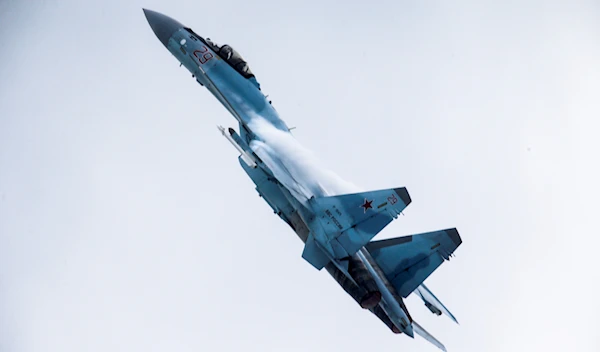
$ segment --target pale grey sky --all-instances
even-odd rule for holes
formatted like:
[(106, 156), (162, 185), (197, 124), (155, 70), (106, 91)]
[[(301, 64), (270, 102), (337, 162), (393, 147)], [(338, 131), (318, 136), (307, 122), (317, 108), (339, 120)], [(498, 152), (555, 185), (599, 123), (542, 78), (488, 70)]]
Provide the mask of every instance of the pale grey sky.
[(446, 263), (425, 282), (459, 319), (461, 326), (431, 314), (416, 298), (407, 300), (413, 316), (452, 351), (600, 351), (600, 341), (597, 204), (599, 198), (600, 38), (600, 4), (596, 1), (303, 1), (299, 2), (257, 1), (198, 2), (186, 1), (5, 1), (0, 2), (0, 351), (249, 351), (437, 351), (423, 339), (394, 335), (370, 313), (362, 310), (325, 272), (318, 272), (301, 258), (302, 244), (292, 231), (270, 211), (238, 164), (236, 152), (221, 136), (214, 125), (235, 126), (233, 117), (203, 88), (199, 86), (158, 41), (145, 20), (141, 7), (163, 12), (216, 41), (233, 45), (250, 63), (264, 89), (299, 141), (341, 176), (365, 189), (407, 186), (413, 200), (401, 219), (388, 226), (377, 239), (457, 226), (464, 241), (453, 260)]

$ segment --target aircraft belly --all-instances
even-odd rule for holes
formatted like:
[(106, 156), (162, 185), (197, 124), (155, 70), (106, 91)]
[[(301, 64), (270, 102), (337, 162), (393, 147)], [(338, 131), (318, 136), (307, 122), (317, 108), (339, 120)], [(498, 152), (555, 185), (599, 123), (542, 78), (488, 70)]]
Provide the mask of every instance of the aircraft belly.
[(289, 220), (290, 225), (294, 230), (300, 239), (306, 244), (310, 230), (305, 222), (302, 218), (298, 211), (295, 210), (290, 213), (285, 215)]
[(390, 319), (389, 317), (382, 308), (379, 305), (369, 310), (378, 318), (391, 330), (396, 334), (398, 334), (402, 333), (394, 324)]
[(292, 228), (303, 242), (307, 241), (310, 230), (303, 217), (304, 211), (302, 205), (298, 203), (285, 187), (282, 187), (280, 183), (260, 168), (255, 168), (249, 167), (240, 157), (240, 164), (250, 178), (256, 185), (256, 189), (259, 194), (273, 210), (278, 215)]
[(373, 277), (382, 295), (380, 306), (395, 325), (401, 330), (411, 337), (413, 336), (413, 331), (410, 320), (404, 309), (403, 305), (394, 293), (393, 288), (387, 281), (384, 275), (382, 275), (380, 269), (379, 271), (375, 269), (376, 265), (367, 250), (363, 248), (357, 253), (359, 258), (364, 262), (367, 268)]
[(363, 299), (368, 293), (364, 288), (359, 286), (352, 278), (341, 270), (332, 262), (330, 262), (324, 267), (327, 271), (333, 278), (356, 302), (360, 304)]

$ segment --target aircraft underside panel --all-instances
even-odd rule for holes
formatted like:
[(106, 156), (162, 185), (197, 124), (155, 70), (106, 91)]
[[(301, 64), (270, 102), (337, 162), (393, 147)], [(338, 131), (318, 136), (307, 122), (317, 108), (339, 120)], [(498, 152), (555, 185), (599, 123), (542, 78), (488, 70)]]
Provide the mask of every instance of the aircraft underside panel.
[[(287, 192), (278, 182), (259, 167), (255, 168), (249, 167), (240, 156), (239, 159), (240, 164), (252, 180), (256, 185), (256, 190), (265, 201), (273, 210), (279, 216), (292, 228), (303, 242), (307, 241), (310, 231), (307, 225), (298, 211), (298, 204), (295, 208), (283, 192)], [(289, 195), (290, 199), (293, 196)]]
[(256, 190), (271, 207), (275, 213), (286, 213), (292, 211), (293, 208), (282, 192), (276, 180), (263, 171), (260, 167), (254, 168), (249, 167), (240, 157), (239, 160), (242, 167), (256, 185)]

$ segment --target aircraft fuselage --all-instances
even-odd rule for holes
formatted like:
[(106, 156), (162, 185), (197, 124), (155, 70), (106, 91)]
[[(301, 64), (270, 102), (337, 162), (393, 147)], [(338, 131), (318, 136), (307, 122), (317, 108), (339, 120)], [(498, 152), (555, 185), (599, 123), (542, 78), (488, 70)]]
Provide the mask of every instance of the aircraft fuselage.
[[(289, 129), (266, 96), (261, 92), (259, 83), (244, 62), (233, 54), (232, 58), (240, 60), (229, 62), (227, 54), (219, 53), (223, 48), (196, 34), (191, 29), (168, 17), (156, 12), (144, 10), (147, 18), (156, 35), (165, 46), (202, 86), (206, 87), (225, 107), (239, 123), (240, 129), (239, 135), (231, 129), (222, 131), (229, 134), (228, 139), (247, 154), (247, 158), (239, 162), (256, 185), (256, 189), (273, 210), (278, 215), (293, 229), (302, 241), (306, 243), (311, 235), (315, 237), (323, 236), (323, 229), (311, 204), (311, 198), (327, 196), (326, 191), (316, 186), (299, 184), (282, 164), (274, 152), (257, 155), (257, 150), (250, 147), (252, 143), (261, 142), (261, 136), (252, 128), (257, 120), (265, 121), (280, 133), (289, 134)], [(361, 307), (370, 310), (384, 322), (395, 333), (403, 332), (413, 337), (412, 321), (401, 298), (365, 247), (342, 260), (332, 259), (325, 267), (330, 274)], [(335, 222), (336, 217), (331, 215), (331, 220)]]

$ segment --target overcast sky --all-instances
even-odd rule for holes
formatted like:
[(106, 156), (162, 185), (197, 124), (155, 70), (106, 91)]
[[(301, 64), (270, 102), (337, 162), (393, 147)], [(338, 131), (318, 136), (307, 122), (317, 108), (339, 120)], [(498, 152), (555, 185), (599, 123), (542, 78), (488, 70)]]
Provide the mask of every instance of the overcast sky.
[(220, 134), (214, 125), (235, 126), (235, 121), (210, 93), (194, 81), (157, 39), (143, 16), (142, 7), (165, 13), (217, 42), (231, 44), (248, 60), (263, 89), (299, 141), (344, 178), (366, 190), (406, 186), (414, 202), (376, 238), (380, 239), (457, 226), (464, 242), (452, 260), (442, 265), (425, 283), (460, 320), (459, 327), (445, 317), (434, 316), (413, 296), (407, 303), (414, 318), (452, 351), (600, 351), (600, 280), (598, 256), (600, 73), (600, 4), (596, 1), (296, 1), (158, 1), (0, 0), (0, 351), (318, 351), (436, 351), (424, 339), (393, 335), (377, 318), (362, 309), (324, 272), (319, 272), (301, 258), (302, 243), (257, 194), (253, 184), (237, 163), (237, 153)]

